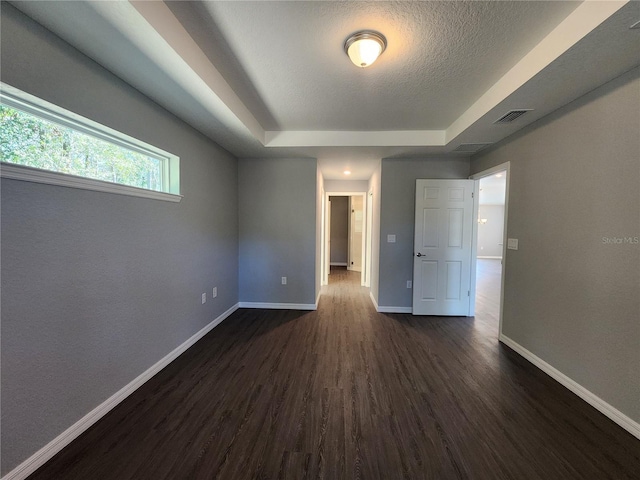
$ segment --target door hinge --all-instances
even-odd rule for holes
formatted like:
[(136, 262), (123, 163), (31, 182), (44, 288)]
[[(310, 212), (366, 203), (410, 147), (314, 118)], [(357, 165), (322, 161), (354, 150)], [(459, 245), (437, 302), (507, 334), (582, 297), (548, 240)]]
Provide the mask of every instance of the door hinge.
[(471, 195), (473, 199), (474, 197), (474, 192), (470, 192), (473, 194)]
[(468, 295), (470, 298), (470, 291), (468, 291)]

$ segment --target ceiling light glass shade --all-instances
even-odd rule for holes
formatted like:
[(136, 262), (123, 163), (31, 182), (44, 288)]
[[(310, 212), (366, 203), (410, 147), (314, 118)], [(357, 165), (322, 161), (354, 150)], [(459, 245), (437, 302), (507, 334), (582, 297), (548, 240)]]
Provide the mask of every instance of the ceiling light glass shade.
[(363, 68), (367, 67), (374, 63), (381, 53), (386, 49), (387, 43), (386, 38), (380, 33), (373, 31), (361, 31), (350, 36), (345, 42), (344, 49), (351, 60), (356, 66)]

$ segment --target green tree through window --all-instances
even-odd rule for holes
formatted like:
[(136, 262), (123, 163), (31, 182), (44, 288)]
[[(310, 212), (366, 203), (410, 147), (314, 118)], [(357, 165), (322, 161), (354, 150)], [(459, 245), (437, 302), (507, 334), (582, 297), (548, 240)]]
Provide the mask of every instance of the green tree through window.
[(32, 167), (157, 191), (162, 191), (162, 183), (163, 161), (55, 123), (5, 105), (0, 105), (0, 160), (4, 162)]

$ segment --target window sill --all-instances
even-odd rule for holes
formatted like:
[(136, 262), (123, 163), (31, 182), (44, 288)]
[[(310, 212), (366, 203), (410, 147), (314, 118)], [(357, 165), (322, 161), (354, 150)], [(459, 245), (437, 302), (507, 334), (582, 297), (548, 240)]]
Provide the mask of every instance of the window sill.
[(54, 172), (18, 165), (3, 163), (0, 166), (0, 177), (9, 179), (88, 190), (124, 195), (171, 202), (180, 202), (183, 196), (175, 194), (155, 191), (103, 181)]

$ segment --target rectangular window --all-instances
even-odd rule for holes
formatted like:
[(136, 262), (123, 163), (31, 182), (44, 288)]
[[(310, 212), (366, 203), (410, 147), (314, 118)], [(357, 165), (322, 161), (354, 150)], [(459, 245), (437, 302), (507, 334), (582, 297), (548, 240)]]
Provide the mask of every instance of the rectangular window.
[(0, 158), (3, 164), (1, 171), (3, 177), (139, 196), (179, 201), (179, 158), (152, 146), (20, 91), (2, 83), (0, 101)]

